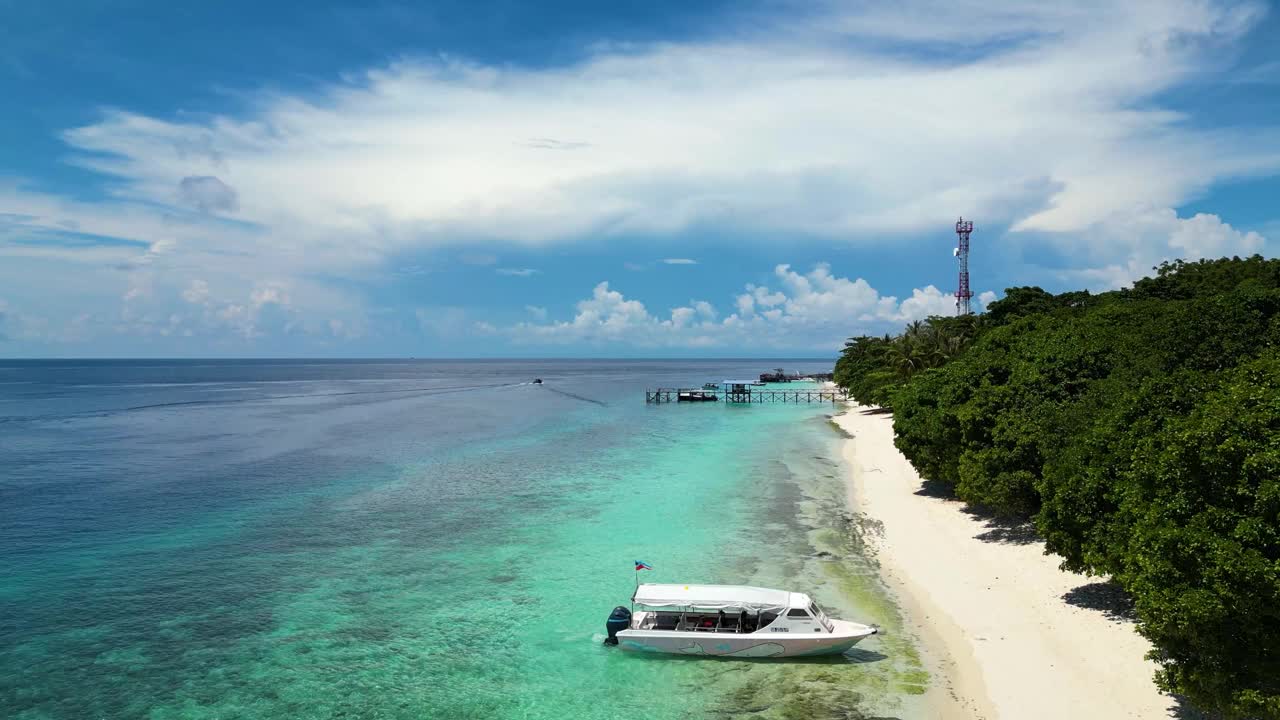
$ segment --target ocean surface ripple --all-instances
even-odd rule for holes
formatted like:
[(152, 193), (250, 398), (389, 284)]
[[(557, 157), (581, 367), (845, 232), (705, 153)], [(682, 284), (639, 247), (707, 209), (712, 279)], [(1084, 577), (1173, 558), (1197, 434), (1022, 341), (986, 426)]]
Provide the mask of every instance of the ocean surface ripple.
[[(635, 558), (655, 566), (643, 580), (774, 584), (813, 592), (833, 613), (892, 625), (896, 612), (884, 597), (872, 565), (858, 552), (826, 421), (831, 405), (726, 407), (723, 403), (646, 406), (642, 389), (657, 385), (694, 385), (774, 368), (777, 361), (4, 361), (0, 367), (0, 590), (0, 718), (56, 718), (684, 718), (742, 714), (764, 718), (831, 712), (909, 715), (924, 679), (906, 640), (878, 639), (833, 662), (783, 664), (642, 659), (601, 645), (604, 618), (633, 592)], [(829, 362), (787, 362), (788, 370), (827, 371)]]

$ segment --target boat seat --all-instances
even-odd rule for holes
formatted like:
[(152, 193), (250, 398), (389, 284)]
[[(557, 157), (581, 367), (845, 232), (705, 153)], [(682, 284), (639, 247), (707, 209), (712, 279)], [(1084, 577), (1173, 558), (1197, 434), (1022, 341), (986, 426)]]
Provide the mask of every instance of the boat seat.
[(678, 615), (676, 616), (659, 616), (654, 620), (653, 629), (660, 630), (674, 630), (677, 628), (680, 619)]
[(739, 616), (735, 615), (727, 615), (720, 610), (718, 622), (718, 630), (724, 632), (738, 632)]

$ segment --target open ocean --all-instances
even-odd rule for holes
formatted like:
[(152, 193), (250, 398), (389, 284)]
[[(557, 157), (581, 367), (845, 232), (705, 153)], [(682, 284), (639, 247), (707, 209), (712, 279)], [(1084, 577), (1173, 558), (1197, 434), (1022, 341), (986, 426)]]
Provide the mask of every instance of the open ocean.
[[(643, 388), (754, 376), (773, 367), (830, 372), (831, 363), (804, 361), (0, 361), (0, 718), (178, 718), (803, 718), (918, 717), (926, 673), (860, 541), (865, 524), (847, 510), (832, 404), (727, 406), (722, 403), (645, 405)], [(654, 566), (641, 580), (759, 584), (811, 592), (830, 615), (879, 624), (885, 633), (834, 659), (797, 662), (641, 657), (601, 645), (607, 613), (633, 592), (635, 559)]]

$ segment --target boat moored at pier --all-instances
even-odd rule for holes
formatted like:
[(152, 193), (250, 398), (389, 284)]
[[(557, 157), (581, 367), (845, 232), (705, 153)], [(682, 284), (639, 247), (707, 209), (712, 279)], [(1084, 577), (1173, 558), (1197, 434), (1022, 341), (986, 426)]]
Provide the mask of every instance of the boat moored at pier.
[(878, 631), (875, 627), (848, 621), (828, 618), (807, 594), (749, 586), (715, 585), (639, 584), (632, 598), (633, 604), (642, 608), (634, 612), (623, 606), (616, 607), (607, 622), (608, 638), (605, 642), (632, 651), (748, 658), (778, 658), (842, 654)]

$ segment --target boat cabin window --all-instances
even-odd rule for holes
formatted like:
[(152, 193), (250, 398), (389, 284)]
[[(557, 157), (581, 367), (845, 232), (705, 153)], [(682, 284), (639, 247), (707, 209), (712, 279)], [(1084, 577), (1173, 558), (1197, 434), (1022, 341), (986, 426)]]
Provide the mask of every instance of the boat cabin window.
[[(755, 614), (744, 609), (709, 610), (689, 609), (684, 611), (664, 610), (644, 611), (638, 614), (634, 625), (635, 629), (683, 632), (699, 632), (749, 634), (765, 629), (778, 619), (779, 613), (766, 611)], [(830, 623), (820, 614), (811, 617), (810, 612), (803, 608), (794, 608), (786, 611), (786, 617), (801, 619), (816, 619), (819, 624), (831, 631)]]
[(819, 608), (815, 604), (811, 603), (808, 609), (810, 613), (817, 619), (820, 624), (830, 632), (834, 631), (833, 626), (823, 611)]

